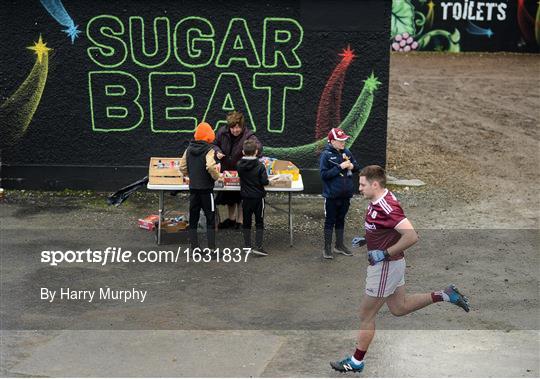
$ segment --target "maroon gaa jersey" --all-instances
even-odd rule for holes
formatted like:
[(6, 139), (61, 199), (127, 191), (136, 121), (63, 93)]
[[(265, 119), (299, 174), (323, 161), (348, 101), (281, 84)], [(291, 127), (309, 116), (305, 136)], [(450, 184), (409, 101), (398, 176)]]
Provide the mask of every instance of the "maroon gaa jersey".
[[(394, 228), (406, 218), (399, 202), (394, 195), (394, 194), (386, 189), (382, 197), (369, 204), (365, 217), (365, 227), (367, 246), (367, 250), (384, 250), (393, 245), (400, 239), (401, 234)], [(391, 260), (398, 260), (404, 257), (403, 250), (392, 257)]]

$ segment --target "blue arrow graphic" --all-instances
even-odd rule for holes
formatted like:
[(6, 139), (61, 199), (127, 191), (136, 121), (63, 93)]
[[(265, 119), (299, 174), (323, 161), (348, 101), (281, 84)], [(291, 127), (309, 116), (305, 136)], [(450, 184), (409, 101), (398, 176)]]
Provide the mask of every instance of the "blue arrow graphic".
[(467, 32), (474, 35), (485, 35), (489, 38), (494, 35), (493, 31), (489, 28), (483, 28), (478, 26), (474, 24), (470, 21), (468, 21), (468, 26), (466, 29)]
[(74, 21), (69, 15), (63, 5), (61, 0), (40, 0), (41, 3), (53, 18), (55, 18), (59, 23), (68, 29), (63, 30), (71, 39), (72, 45), (80, 32), (82, 31), (78, 30), (78, 25), (75, 25)]

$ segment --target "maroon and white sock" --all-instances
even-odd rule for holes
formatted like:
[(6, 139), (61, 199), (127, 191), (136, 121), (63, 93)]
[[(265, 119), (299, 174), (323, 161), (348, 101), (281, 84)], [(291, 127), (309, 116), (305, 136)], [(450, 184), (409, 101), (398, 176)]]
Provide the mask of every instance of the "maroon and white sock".
[(353, 363), (357, 364), (357, 365), (361, 363), (363, 361), (366, 351), (361, 351), (363, 350), (356, 349), (356, 350), (352, 358)]
[(431, 296), (433, 303), (444, 301), (450, 301), (448, 294), (446, 294), (443, 290), (439, 290), (431, 293)]

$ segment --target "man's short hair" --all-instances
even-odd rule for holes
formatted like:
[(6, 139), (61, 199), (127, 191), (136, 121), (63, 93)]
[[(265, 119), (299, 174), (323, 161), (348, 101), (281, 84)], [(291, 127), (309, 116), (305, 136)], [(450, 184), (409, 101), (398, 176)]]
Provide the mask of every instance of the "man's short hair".
[(231, 111), (233, 112), (228, 113), (226, 119), (228, 128), (231, 128), (235, 126), (235, 125), (239, 125), (243, 130), (245, 122), (244, 116), (241, 112), (235, 111)]
[(256, 142), (251, 139), (249, 139), (244, 142), (243, 147), (244, 154), (247, 156), (251, 156), (255, 155), (256, 152), (258, 147)]
[(374, 181), (378, 182), (382, 188), (386, 188), (386, 176), (385, 172), (383, 168), (377, 165), (370, 165), (363, 168), (359, 174), (359, 176), (363, 176), (371, 183)]

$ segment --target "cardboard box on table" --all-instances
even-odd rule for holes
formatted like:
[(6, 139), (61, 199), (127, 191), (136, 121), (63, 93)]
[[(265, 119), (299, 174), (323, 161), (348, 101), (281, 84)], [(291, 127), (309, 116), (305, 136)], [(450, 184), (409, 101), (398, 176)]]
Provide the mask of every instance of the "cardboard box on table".
[(240, 185), (240, 179), (237, 171), (227, 171), (227, 170), (223, 172), (222, 178), (225, 186), (234, 186), (239, 187)]
[(180, 157), (154, 157), (150, 158), (149, 171), (149, 184), (160, 185), (158, 184), (171, 185), (180, 185), (185, 183), (184, 178), (179, 168), (180, 164)]
[(273, 187), (282, 188), (291, 188), (292, 186), (293, 177), (292, 174), (280, 174), (276, 175), (273, 175), (269, 176), (269, 186)]
[(298, 167), (291, 162), (289, 161), (279, 160), (275, 160), (272, 164), (272, 174), (276, 175), (283, 174), (288, 174), (292, 175), (292, 180), (296, 182), (299, 178), (300, 173)]

